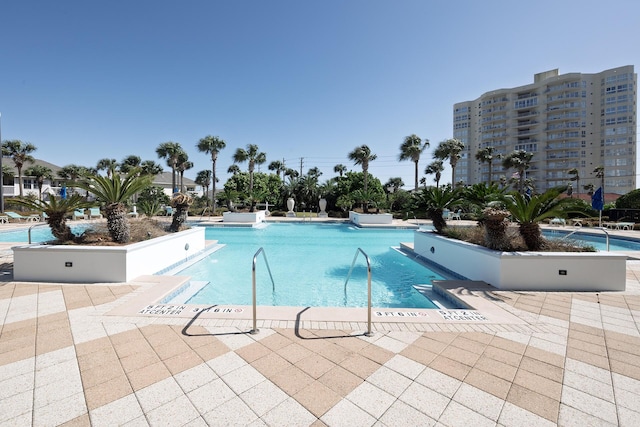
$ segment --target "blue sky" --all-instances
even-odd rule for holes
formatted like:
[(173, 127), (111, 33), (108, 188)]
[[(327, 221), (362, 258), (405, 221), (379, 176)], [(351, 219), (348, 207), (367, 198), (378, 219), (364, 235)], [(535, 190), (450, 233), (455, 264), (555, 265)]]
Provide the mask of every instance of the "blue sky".
[(180, 143), (196, 166), (184, 175), (194, 178), (198, 171), (210, 168), (210, 157), (194, 148), (200, 138), (210, 134), (223, 138), (227, 143), (218, 160), (218, 175), (223, 183), (235, 149), (256, 143), (267, 156), (267, 162), (285, 159), (286, 165), (298, 170), (303, 157), (303, 172), (318, 166), (323, 172), (322, 180), (334, 177), (333, 166), (340, 163), (359, 171), (346, 157), (353, 148), (366, 143), (378, 157), (369, 170), (383, 182), (399, 175), (410, 188), (413, 182), (413, 162), (397, 162), (402, 139), (413, 132), (432, 143), (419, 164), (422, 173), (439, 141), (452, 137), (452, 105), (457, 102), (475, 99), (486, 91), (532, 83), (534, 73), (559, 68), (561, 73), (576, 72), (592, 73), (615, 67), (639, 64), (640, 3), (635, 0), (620, 0), (612, 4), (600, 1), (412, 1), (345, 0), (301, 1), (146, 1), (60, 1), (4, 0), (0, 9), (0, 112), (2, 116), (2, 139), (19, 139), (39, 147), (34, 156), (61, 166), (73, 163), (93, 167), (101, 157), (120, 159), (132, 154), (164, 164), (154, 153), (158, 145), (169, 140)]

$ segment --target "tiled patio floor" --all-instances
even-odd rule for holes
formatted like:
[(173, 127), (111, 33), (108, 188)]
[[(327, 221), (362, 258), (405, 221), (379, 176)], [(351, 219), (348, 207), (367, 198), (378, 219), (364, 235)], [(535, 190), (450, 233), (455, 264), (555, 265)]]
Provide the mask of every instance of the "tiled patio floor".
[(0, 425), (139, 426), (153, 425), (274, 426), (465, 426), (640, 425), (640, 261), (627, 261), (627, 292), (607, 293), (494, 292), (484, 298), (520, 319), (521, 323), (464, 322), (374, 323), (375, 335), (365, 338), (360, 323), (323, 322), (300, 328), (292, 319), (259, 322), (260, 333), (250, 336), (248, 321), (140, 316), (116, 316), (107, 314), (151, 285), (143, 282), (124, 285), (59, 285), (0, 282)]

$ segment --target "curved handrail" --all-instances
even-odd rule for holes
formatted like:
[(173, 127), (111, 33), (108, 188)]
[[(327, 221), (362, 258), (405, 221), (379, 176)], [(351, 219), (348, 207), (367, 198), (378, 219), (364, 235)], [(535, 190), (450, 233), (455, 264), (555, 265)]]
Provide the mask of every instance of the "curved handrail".
[[(610, 251), (609, 234), (605, 227), (594, 227), (591, 229), (596, 230), (600, 230), (604, 232), (606, 236), (606, 251)], [(568, 238), (572, 235), (579, 231), (583, 231), (581, 227), (569, 233), (561, 238), (563, 240)]]
[(347, 284), (351, 276), (356, 261), (359, 254), (362, 253), (365, 258), (367, 265), (368, 294), (368, 311), (367, 331), (364, 336), (372, 336), (371, 319), (372, 304), (371, 302), (372, 298), (371, 285), (371, 264), (370, 259), (366, 253), (359, 247), (356, 252), (346, 279), (344, 286), (345, 297), (346, 299)]
[(269, 265), (263, 246), (258, 251), (254, 254), (252, 264), (252, 287), (253, 299), (252, 303), (253, 307), (253, 328), (250, 332), (251, 334), (255, 334), (259, 332), (257, 328), (257, 308), (256, 285), (256, 264), (258, 255), (262, 252), (265, 263), (267, 267), (272, 284), (272, 290), (275, 291), (275, 285)]
[(50, 224), (39, 222), (29, 227), (28, 232), (28, 243), (30, 244), (32, 243), (31, 238), (31, 229), (38, 226), (47, 226)]

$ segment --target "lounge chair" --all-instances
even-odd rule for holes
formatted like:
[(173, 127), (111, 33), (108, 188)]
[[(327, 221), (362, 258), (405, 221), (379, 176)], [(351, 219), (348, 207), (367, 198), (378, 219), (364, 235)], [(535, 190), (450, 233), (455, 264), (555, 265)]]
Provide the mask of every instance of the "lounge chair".
[(100, 219), (103, 217), (101, 213), (99, 208), (90, 208), (89, 211), (89, 219)]
[(87, 219), (87, 215), (86, 217), (85, 212), (83, 209), (76, 209), (73, 214), (73, 218), (74, 220), (81, 219)]
[(453, 220), (461, 220), (461, 214), (462, 210), (460, 209), (459, 209), (454, 212), (450, 213), (450, 219)]
[(37, 215), (25, 216), (10, 211), (6, 211), (5, 214), (11, 219), (15, 219), (19, 221), (25, 221), (23, 222), (31, 221), (35, 222), (39, 220), (39, 218)]
[(168, 216), (172, 216), (173, 214), (173, 208), (169, 206), (167, 206), (163, 209), (165, 209), (165, 215)]

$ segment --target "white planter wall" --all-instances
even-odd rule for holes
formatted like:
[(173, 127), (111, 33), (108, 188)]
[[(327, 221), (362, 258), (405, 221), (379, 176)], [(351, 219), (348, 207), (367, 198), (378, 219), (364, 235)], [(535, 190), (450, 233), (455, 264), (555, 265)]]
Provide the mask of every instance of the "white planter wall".
[(415, 232), (414, 237), (414, 251), (424, 258), (471, 280), (481, 280), (499, 289), (507, 290), (568, 291), (625, 291), (626, 279), (626, 256), (610, 252), (582, 253), (562, 252), (498, 252), (464, 242), (439, 236), (432, 232)]
[(391, 214), (366, 214), (358, 213), (351, 211), (349, 213), (349, 220), (357, 225), (367, 225), (372, 224), (379, 225), (392, 224), (392, 220), (393, 218)]
[(94, 283), (127, 282), (139, 276), (153, 274), (181, 261), (205, 248), (205, 228), (197, 227), (188, 230), (125, 246), (105, 246), (27, 245), (13, 247), (14, 257), (14, 281), (25, 281), (72, 283)]
[(260, 223), (265, 221), (265, 211), (258, 211), (254, 212), (223, 212), (223, 222), (248, 223)]

